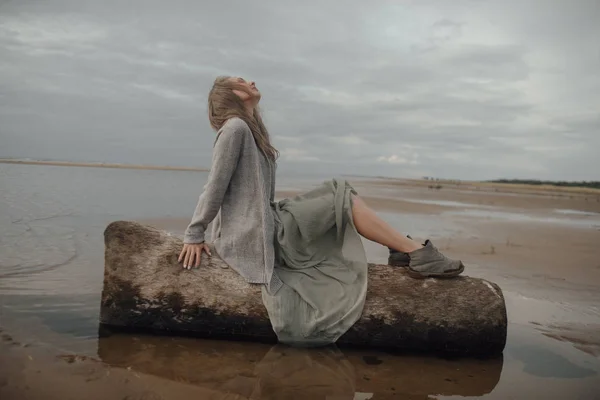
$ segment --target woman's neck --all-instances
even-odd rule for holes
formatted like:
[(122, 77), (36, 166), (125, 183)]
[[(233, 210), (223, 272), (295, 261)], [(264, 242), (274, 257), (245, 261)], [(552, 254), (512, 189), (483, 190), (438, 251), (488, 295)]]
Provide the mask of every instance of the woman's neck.
[(244, 106), (247, 112), (250, 117), (254, 117), (254, 110), (257, 108), (259, 101), (260, 98), (250, 96), (250, 97), (243, 101)]

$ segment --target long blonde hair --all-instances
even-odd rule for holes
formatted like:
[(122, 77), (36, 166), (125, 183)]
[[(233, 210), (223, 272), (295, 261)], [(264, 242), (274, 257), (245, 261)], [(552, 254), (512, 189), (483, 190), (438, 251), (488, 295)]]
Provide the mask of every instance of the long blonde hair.
[(260, 115), (260, 110), (256, 107), (252, 116), (248, 115), (243, 102), (233, 91), (234, 89), (246, 92), (246, 88), (226, 76), (221, 76), (216, 78), (208, 97), (208, 113), (210, 124), (215, 131), (219, 131), (228, 119), (236, 116), (246, 122), (250, 129), (257, 145), (260, 151), (269, 159), (273, 161), (278, 158), (279, 152), (270, 144), (270, 137)]

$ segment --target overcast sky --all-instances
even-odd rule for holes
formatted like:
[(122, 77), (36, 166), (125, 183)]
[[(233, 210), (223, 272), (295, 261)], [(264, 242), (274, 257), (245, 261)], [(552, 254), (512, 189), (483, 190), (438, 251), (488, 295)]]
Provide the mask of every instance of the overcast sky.
[(208, 167), (214, 135), (206, 118), (206, 97), (216, 75), (239, 75), (254, 81), (263, 94), (261, 107), (275, 146), (281, 151), (280, 171), (324, 172), (407, 177), (430, 176), (467, 179), (510, 177), (550, 179), (600, 179), (600, 0), (399, 1), (327, 0), (294, 2), (281, 0), (229, 1), (0, 0), (0, 157), (84, 161), (96, 161)]

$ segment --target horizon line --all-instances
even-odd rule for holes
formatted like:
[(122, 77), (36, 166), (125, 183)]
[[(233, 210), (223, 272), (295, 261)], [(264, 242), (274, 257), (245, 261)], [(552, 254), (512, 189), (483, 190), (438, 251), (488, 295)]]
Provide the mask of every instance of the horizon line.
[(135, 164), (116, 163), (98, 162), (57, 161), (47, 160), (11, 159), (0, 158), (0, 163), (5, 164), (39, 165), (82, 167), (111, 168), (120, 169), (134, 169), (157, 170), (184, 171), (209, 172), (209, 168), (174, 166)]

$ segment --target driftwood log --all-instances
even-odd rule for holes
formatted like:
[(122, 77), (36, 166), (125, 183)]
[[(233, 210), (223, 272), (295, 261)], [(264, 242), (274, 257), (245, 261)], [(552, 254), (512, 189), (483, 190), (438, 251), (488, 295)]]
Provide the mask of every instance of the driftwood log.
[[(182, 247), (182, 239), (152, 227), (129, 221), (117, 221), (108, 225), (105, 231), (105, 260), (104, 283), (101, 302), (100, 327), (105, 331), (132, 331), (226, 339), (277, 342), (261, 298), (259, 286), (248, 284), (213, 253), (211, 258), (204, 256), (200, 269), (184, 270), (177, 260)], [(507, 318), (505, 303), (501, 289), (495, 284), (481, 279), (465, 277), (447, 280), (426, 279), (416, 280), (409, 277), (402, 268), (370, 264), (368, 293), (362, 318), (336, 343), (341, 346), (369, 347), (404, 352), (427, 352), (461, 356), (490, 357), (502, 353), (506, 342)]]

